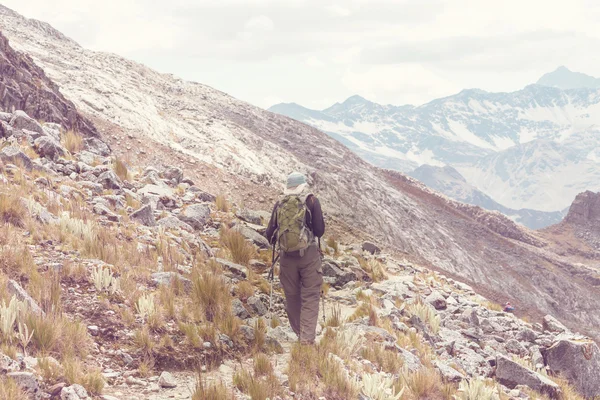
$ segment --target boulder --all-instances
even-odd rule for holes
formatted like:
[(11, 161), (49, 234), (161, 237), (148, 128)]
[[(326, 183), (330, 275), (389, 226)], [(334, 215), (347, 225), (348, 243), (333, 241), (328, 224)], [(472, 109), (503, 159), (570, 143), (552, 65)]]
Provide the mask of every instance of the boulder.
[(28, 116), (23, 110), (18, 110), (14, 112), (9, 124), (12, 128), (22, 130), (24, 129), (42, 134), (44, 134), (44, 131), (42, 125), (32, 118)]
[(188, 192), (193, 193), (198, 200), (203, 202), (212, 203), (216, 201), (216, 196), (207, 192), (206, 192), (195, 186), (193, 186), (188, 189)]
[(528, 353), (527, 349), (517, 340), (515, 339), (509, 339), (506, 343), (506, 349), (508, 352), (522, 357)]
[(20, 370), (20, 366), (19, 363), (7, 356), (2, 353), (0, 353), (0, 374), (3, 374), (9, 372), (15, 372)]
[(373, 255), (378, 254), (381, 252), (381, 249), (376, 245), (370, 242), (365, 241), (362, 245), (362, 250), (367, 252)]
[(546, 315), (543, 319), (543, 327), (544, 331), (558, 333), (568, 332), (570, 330), (567, 328), (560, 322), (557, 319), (550, 315)]
[(161, 373), (161, 374), (158, 381), (159, 386), (163, 388), (173, 388), (177, 387), (177, 383), (174, 377), (171, 373), (165, 371)]
[(35, 374), (28, 372), (11, 372), (5, 375), (12, 379), (21, 389), (29, 395), (29, 399), (33, 399), (37, 400), (42, 398), (42, 392), (40, 389), (39, 382)]
[(186, 278), (180, 274), (173, 272), (157, 272), (151, 274), (151, 279), (153, 283), (157, 286), (166, 285), (170, 285), (174, 279), (178, 279), (182, 284), (184, 289), (188, 294), (191, 290), (192, 286), (191, 280)]
[(175, 167), (169, 167), (164, 170), (162, 174), (163, 178), (170, 181), (174, 181), (177, 185), (178, 184), (182, 181), (183, 177), (183, 172), (181, 168)]
[(193, 227), (194, 229), (199, 230), (205, 226), (208, 221), (210, 217), (210, 208), (205, 204), (192, 204), (184, 209), (178, 216), (179, 219)]
[(511, 389), (515, 388), (519, 385), (524, 385), (540, 393), (548, 395), (551, 399), (559, 399), (561, 395), (561, 390), (559, 386), (548, 378), (517, 363), (505, 356), (499, 354), (496, 358), (496, 379), (502, 384)]
[(85, 139), (86, 150), (91, 153), (96, 154), (103, 157), (107, 157), (112, 153), (109, 147), (106, 143), (99, 139), (94, 137), (89, 137)]
[(14, 295), (17, 299), (26, 303), (30, 311), (37, 314), (44, 315), (44, 312), (39, 306), (36, 302), (19, 283), (14, 280), (8, 280), (6, 287), (8, 292), (11, 296)]
[(567, 379), (585, 398), (594, 398), (600, 395), (600, 351), (598, 347), (594, 342), (588, 341), (561, 340), (546, 350), (545, 355), (546, 363), (552, 373), (560, 375)]
[(222, 259), (218, 258), (216, 258), (217, 263), (218, 263), (231, 273), (236, 277), (245, 279), (247, 276), (247, 268), (238, 264)]
[(240, 224), (240, 225), (235, 226), (235, 230), (239, 232), (247, 239), (257, 246), (262, 249), (269, 249), (271, 246), (267, 238), (252, 229)]
[(118, 215), (113, 212), (107, 207), (101, 204), (96, 204), (93, 206), (93, 210), (95, 214), (100, 215), (105, 217), (110, 221), (114, 222), (118, 222), (120, 218), (119, 215)]
[(9, 125), (6, 123), (2, 121), (0, 121), (0, 138), (7, 138), (13, 135), (13, 128)]
[(117, 190), (122, 188), (122, 184), (120, 179), (118, 177), (114, 172), (109, 170), (101, 173), (97, 179), (97, 182), (103, 186), (107, 190), (113, 189)]
[(425, 301), (431, 305), (437, 310), (441, 310), (446, 309), (447, 305), (446, 300), (444, 297), (441, 293), (437, 291), (433, 291), (430, 295), (426, 297)]
[(156, 222), (153, 213), (152, 208), (149, 204), (144, 206), (130, 214), (130, 218), (137, 221), (143, 225), (148, 226), (155, 226)]
[(85, 400), (89, 398), (88, 394), (85, 388), (79, 384), (76, 384), (63, 388), (60, 394), (60, 400)]
[(247, 302), (248, 306), (252, 312), (260, 316), (267, 314), (268, 310), (266, 306), (263, 303), (258, 296), (252, 296), (248, 298)]
[(323, 276), (328, 277), (333, 279), (325, 279), (328, 281), (336, 288), (340, 288), (349, 282), (358, 280), (356, 274), (350, 270), (343, 269), (339, 266), (335, 260), (331, 259), (325, 259), (322, 264)]
[(164, 227), (166, 229), (181, 229), (189, 232), (193, 232), (194, 228), (188, 224), (173, 216), (169, 216), (161, 219), (157, 222), (158, 226)]
[(458, 371), (450, 366), (440, 361), (434, 361), (434, 365), (438, 370), (443, 378), (445, 382), (460, 382), (465, 378), (463, 374)]
[(9, 146), (3, 148), (0, 152), (0, 160), (6, 164), (11, 163), (20, 166), (20, 165), (29, 170), (33, 169), (33, 163), (31, 159), (26, 155), (18, 148), (13, 146)]
[(236, 212), (236, 216), (241, 220), (253, 224), (261, 226), (268, 222), (271, 216), (270, 212), (260, 211), (256, 211), (245, 209)]
[(43, 136), (36, 139), (35, 138), (34, 145), (37, 153), (42, 157), (52, 160), (56, 160), (60, 157), (65, 155), (65, 151), (63, 147), (57, 142), (51, 138), (47, 136)]
[(251, 317), (249, 313), (244, 306), (241, 300), (234, 298), (232, 301), (232, 311), (234, 315), (243, 320), (247, 319)]

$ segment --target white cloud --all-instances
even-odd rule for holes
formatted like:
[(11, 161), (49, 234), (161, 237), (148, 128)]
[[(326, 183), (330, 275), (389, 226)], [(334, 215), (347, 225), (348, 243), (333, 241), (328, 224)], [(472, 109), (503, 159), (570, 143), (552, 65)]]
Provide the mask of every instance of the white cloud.
[(317, 56), (313, 55), (312, 55), (307, 58), (306, 63), (307, 66), (315, 68), (320, 68), (325, 66), (325, 63), (318, 58)]
[(447, 80), (435, 73), (417, 64), (403, 64), (399, 65), (386, 65), (363, 68), (351, 68), (343, 75), (342, 82), (352, 93), (360, 93), (370, 100), (386, 104), (398, 104), (413, 103), (420, 104), (434, 98), (448, 95), (461, 89), (451, 84)]
[(252, 18), (245, 23), (245, 29), (252, 31), (272, 31), (274, 28), (274, 23), (272, 19), (264, 15), (260, 15)]
[(347, 17), (351, 14), (351, 10), (345, 7), (341, 6), (337, 4), (333, 4), (326, 7), (326, 8), (332, 15), (342, 17)]

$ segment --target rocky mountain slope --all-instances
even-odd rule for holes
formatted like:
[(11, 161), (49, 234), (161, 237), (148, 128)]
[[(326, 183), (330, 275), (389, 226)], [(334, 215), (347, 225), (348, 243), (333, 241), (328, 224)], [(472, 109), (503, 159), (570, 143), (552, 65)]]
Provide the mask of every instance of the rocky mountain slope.
[(502, 215), (452, 201), (401, 175), (378, 169), (368, 164), (339, 143), (314, 128), (241, 102), (211, 88), (157, 73), (148, 68), (113, 55), (94, 52), (84, 49), (43, 23), (28, 20), (5, 8), (0, 8), (0, 27), (15, 47), (31, 56), (61, 87), (61, 91), (100, 127), (102, 135), (126, 158), (147, 160), (136, 165), (144, 166), (168, 163), (184, 166), (191, 176), (200, 176), (207, 186), (218, 187), (227, 182), (227, 192), (242, 199), (244, 203), (268, 209), (279, 192), (279, 183), (291, 169), (306, 172), (314, 190), (322, 200), (329, 219), (339, 226), (340, 235), (370, 237), (398, 252), (473, 284), (485, 295), (499, 301), (514, 299), (534, 317), (551, 312), (566, 323), (596, 336), (600, 320), (600, 307), (595, 300), (598, 290), (594, 283), (579, 278), (580, 268), (561, 259), (544, 246), (544, 241)]
[(498, 211), (512, 219), (516, 222), (532, 229), (541, 229), (559, 223), (567, 212), (544, 212), (526, 209), (516, 210), (510, 209), (498, 203), (469, 183), (466, 180), (457, 170), (450, 166), (438, 167), (424, 164), (408, 174), (423, 183), (430, 188), (446, 195), (451, 198), (464, 203), (475, 205), (487, 210)]
[(419, 106), (397, 106), (376, 104), (356, 95), (323, 111), (309, 110), (296, 104), (281, 104), (273, 106), (270, 110), (306, 123), (328, 133), (374, 165), (408, 172), (424, 164), (439, 166), (450, 165), (459, 171), (468, 182), (499, 203), (512, 209), (530, 209), (552, 212), (565, 209), (580, 191), (600, 189), (597, 178), (600, 160), (596, 151), (600, 143), (594, 127), (600, 122), (600, 89), (587, 87), (566, 90), (539, 85), (531, 85), (514, 93), (493, 93), (472, 89)]
[[(318, 326), (318, 346), (300, 346), (286, 322), (281, 289), (275, 282), (273, 308), (269, 309), (269, 253), (263, 236), (265, 215), (206, 192), (178, 168), (126, 168), (119, 159), (87, 144), (69, 148), (68, 134), (62, 129), (56, 157), (35, 146), (36, 136), (53, 138), (54, 124), (39, 124), (20, 111), (9, 117), (12, 135), (1, 139), (0, 164), (0, 316), (2, 323), (0, 358), (0, 399), (124, 400), (177, 398), (197, 400), (298, 399), (461, 399), (582, 399), (576, 391), (589, 398), (600, 394), (600, 349), (587, 337), (572, 332), (550, 315), (533, 324), (520, 320), (457, 280), (382, 253), (375, 245), (342, 244), (328, 239), (322, 269), (327, 286), (324, 320)], [(41, 133), (17, 128), (23, 122), (38, 127)]]

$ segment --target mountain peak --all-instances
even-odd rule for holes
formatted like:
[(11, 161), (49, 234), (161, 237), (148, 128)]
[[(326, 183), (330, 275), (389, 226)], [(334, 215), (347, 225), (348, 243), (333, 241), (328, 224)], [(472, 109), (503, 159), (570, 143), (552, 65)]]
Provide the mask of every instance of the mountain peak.
[(594, 77), (583, 73), (572, 71), (565, 66), (561, 66), (552, 72), (547, 73), (540, 78), (537, 82), (538, 85), (548, 86), (563, 89), (592, 88), (596, 88), (600, 87), (600, 79)]
[(367, 104), (369, 104), (372, 102), (359, 95), (353, 95), (344, 101), (342, 104), (347, 105)]

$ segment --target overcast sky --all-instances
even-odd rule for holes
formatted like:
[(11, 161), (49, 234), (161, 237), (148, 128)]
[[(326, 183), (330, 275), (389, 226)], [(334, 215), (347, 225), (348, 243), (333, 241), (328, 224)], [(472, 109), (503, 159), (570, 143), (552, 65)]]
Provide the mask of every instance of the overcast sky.
[(512, 91), (534, 82), (543, 74), (561, 65), (600, 77), (600, 6), (598, 0), (338, 0), (170, 0), (166, 1), (134, 0), (0, 0), (3, 4), (28, 17), (46, 21), (87, 48), (112, 52), (143, 63), (155, 69), (209, 85), (264, 108), (279, 102), (296, 102), (311, 108), (324, 108), (357, 93), (376, 102), (395, 104), (419, 104), (469, 88), (480, 88), (491, 91)]

